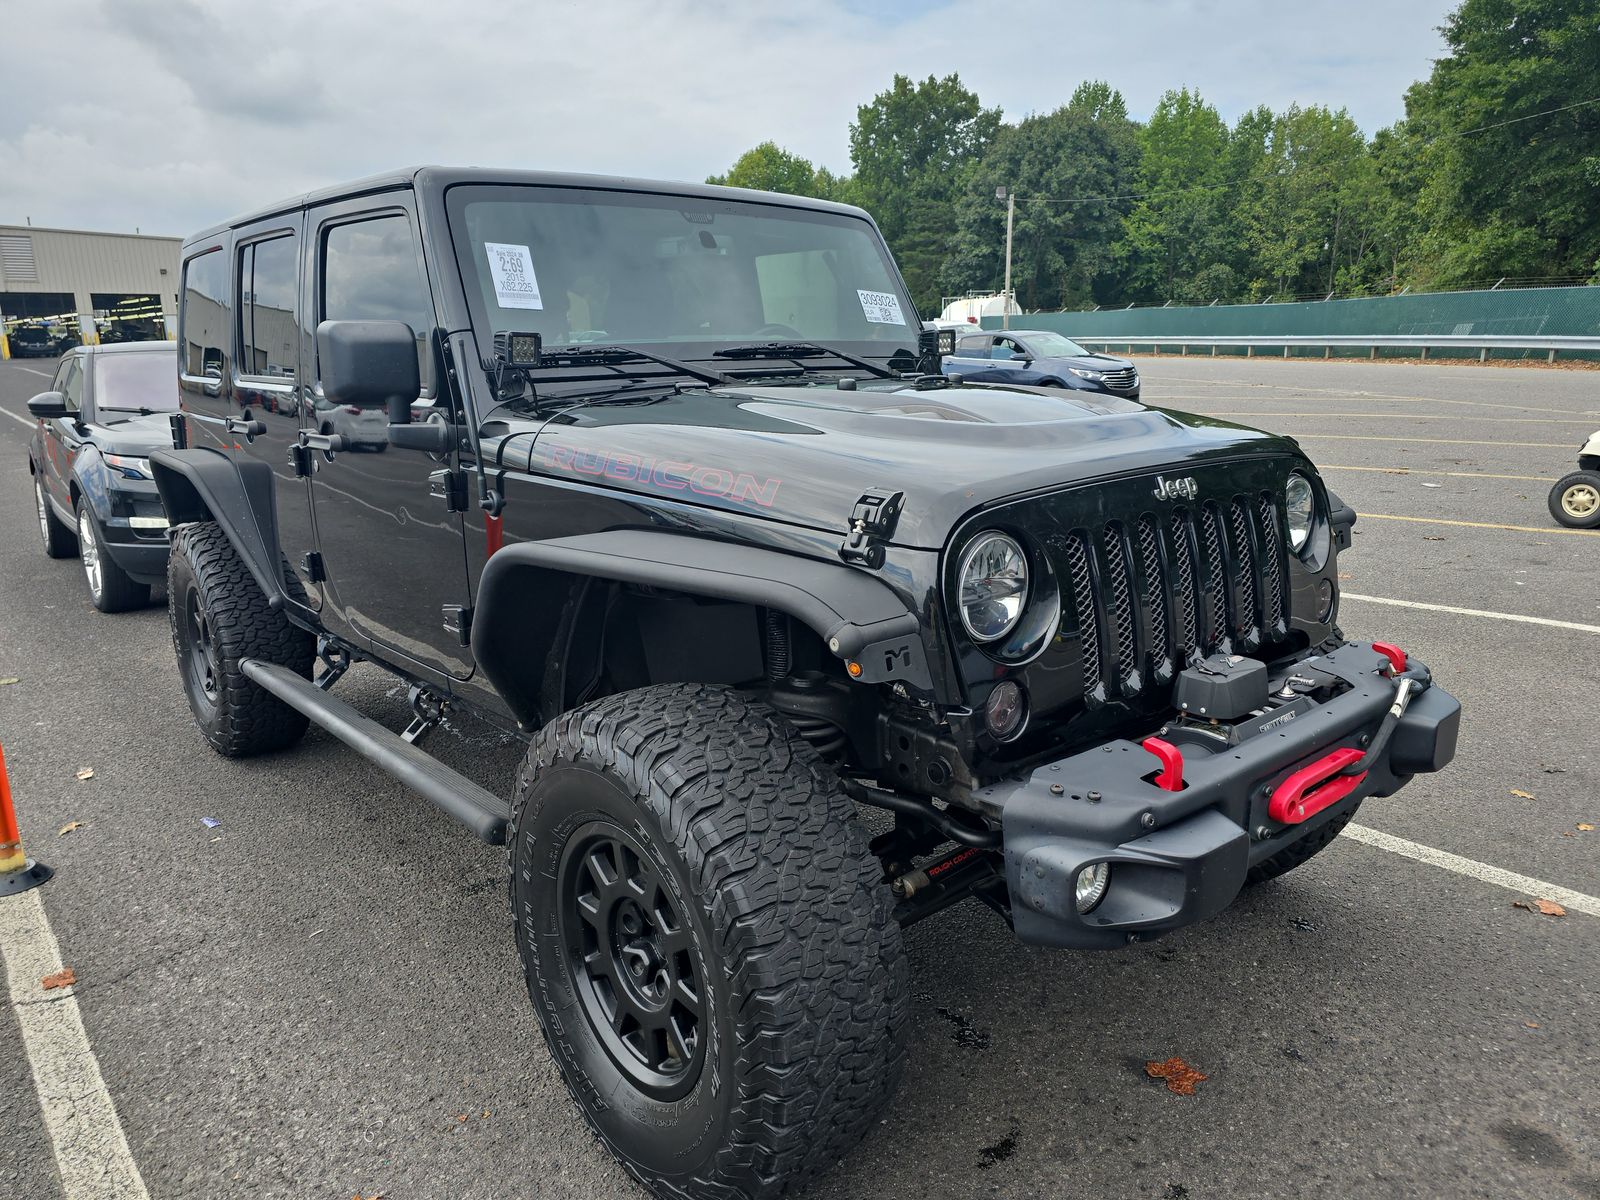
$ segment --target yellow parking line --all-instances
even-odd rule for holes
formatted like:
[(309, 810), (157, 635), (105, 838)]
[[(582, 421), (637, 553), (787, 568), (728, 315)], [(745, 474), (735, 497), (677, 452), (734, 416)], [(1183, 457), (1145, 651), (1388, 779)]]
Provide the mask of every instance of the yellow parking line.
[(1552, 525), (1547, 527), (1532, 527), (1517, 525), (1456, 520), (1440, 518), (1407, 516), (1361, 512), (1358, 517), (1363, 520), (1378, 519), (1414, 523), (1503, 530), (1544, 534), (1556, 534), (1592, 537), (1600, 537), (1600, 530), (1584, 530)]
[(1555, 482), (1557, 477), (1532, 476), (1478, 472), (1458, 472), (1396, 467), (1352, 466), (1319, 463), (1315, 465), (1319, 471), (1337, 470), (1382, 473), (1398, 475), (1421, 475), (1545, 482)]
[(1498, 440), (1455, 440), (1419, 437), (1397, 437), (1377, 435), (1348, 435), (1313, 433), (1303, 433), (1280, 430), (1277, 433), (1288, 433), (1295, 438), (1303, 440), (1353, 440), (1395, 442), (1431, 445), (1465, 445), (1565, 449), (1573, 449), (1571, 442), (1555, 443), (1538, 443), (1510, 442)]
[(1384, 420), (1469, 420), (1500, 423), (1569, 424), (1591, 429), (1595, 417), (1582, 417), (1563, 419), (1541, 418), (1515, 418), (1493, 417), (1454, 413), (1450, 414), (1322, 412), (1248, 412), (1208, 411), (1205, 415), (1219, 417), (1244, 417), (1255, 419), (1266, 417), (1327, 419), (1332, 418), (1350, 418)]

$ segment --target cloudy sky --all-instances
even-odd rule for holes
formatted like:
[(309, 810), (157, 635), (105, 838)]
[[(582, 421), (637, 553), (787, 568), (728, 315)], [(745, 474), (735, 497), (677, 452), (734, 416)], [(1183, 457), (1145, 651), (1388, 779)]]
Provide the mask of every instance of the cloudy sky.
[(1085, 77), (1109, 79), (1141, 119), (1168, 87), (1195, 87), (1229, 119), (1258, 103), (1344, 105), (1368, 133), (1403, 115), (1402, 92), (1443, 50), (1437, 30), (1450, 0), (1018, 0), (996, 5), (978, 0), (811, 0), (771, 5), (764, 0), (341, 0), (78, 0), (0, 0), (0, 222), (181, 234), (297, 191), (412, 163), (548, 168), (692, 180), (726, 169), (743, 149), (769, 138), (838, 172), (849, 171), (847, 127), (856, 109), (900, 72), (918, 78), (953, 72), (1010, 119), (1058, 108)]

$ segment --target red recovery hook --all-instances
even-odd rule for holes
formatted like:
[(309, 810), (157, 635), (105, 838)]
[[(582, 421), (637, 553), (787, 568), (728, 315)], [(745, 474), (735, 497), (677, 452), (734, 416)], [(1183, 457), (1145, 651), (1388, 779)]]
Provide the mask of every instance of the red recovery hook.
[(1275, 821), (1286, 824), (1300, 823), (1347, 796), (1363, 782), (1367, 772), (1351, 775), (1339, 775), (1341, 771), (1362, 759), (1364, 752), (1352, 746), (1333, 751), (1323, 758), (1291, 774), (1275, 789), (1269, 804), (1268, 814)]

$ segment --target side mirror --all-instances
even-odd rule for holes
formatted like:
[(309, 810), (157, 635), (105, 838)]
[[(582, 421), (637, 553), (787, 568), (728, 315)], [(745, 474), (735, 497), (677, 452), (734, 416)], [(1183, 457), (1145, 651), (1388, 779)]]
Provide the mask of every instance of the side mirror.
[(26, 406), (30, 414), (36, 418), (47, 419), (69, 416), (64, 394), (57, 391), (47, 391), (33, 397), (27, 401)]
[(332, 403), (363, 409), (387, 408), (391, 426), (411, 423), (411, 406), (421, 389), (416, 336), (410, 326), (401, 321), (324, 321), (317, 327), (316, 338), (323, 392)]

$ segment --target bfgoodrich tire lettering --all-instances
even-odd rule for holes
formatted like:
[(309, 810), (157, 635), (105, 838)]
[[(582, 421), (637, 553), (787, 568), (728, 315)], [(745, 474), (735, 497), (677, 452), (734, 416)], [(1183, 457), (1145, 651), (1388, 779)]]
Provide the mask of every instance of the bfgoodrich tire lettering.
[(174, 537), (168, 565), (169, 618), (181, 678), (197, 725), (214, 748), (228, 757), (242, 757), (287, 747), (298, 741), (308, 727), (308, 719), (250, 681), (240, 669), (240, 661), (250, 657), (290, 668), (309, 679), (316, 649), (311, 635), (291, 624), (280, 610), (276, 612), (218, 524), (205, 522), (182, 525)]
[[(656, 1195), (671, 1197), (774, 1197), (818, 1174), (860, 1140), (898, 1081), (908, 1014), (907, 966), (887, 890), (854, 811), (831, 772), (777, 714), (726, 689), (696, 685), (665, 685), (609, 697), (558, 718), (536, 736), (518, 778), (510, 843), (512, 912), (530, 994), (550, 1049), (575, 1100), (605, 1145)], [(560, 908), (572, 847), (611, 836), (616, 829), (683, 916), (685, 928), (671, 943), (667, 984), (688, 972), (704, 998), (698, 1038), (681, 1073), (645, 1086), (602, 1034), (582, 994), (584, 965)]]

